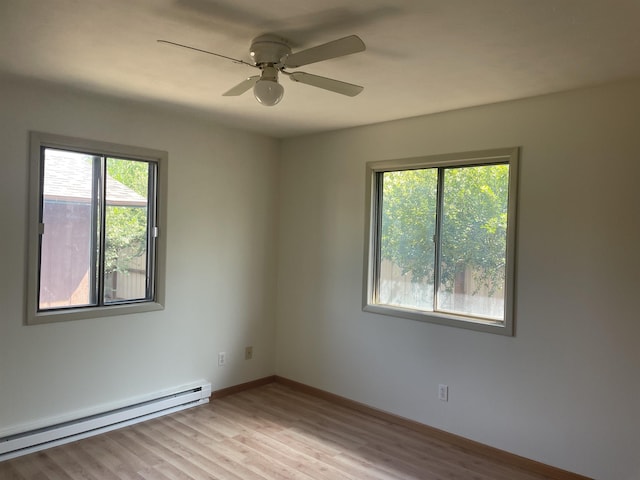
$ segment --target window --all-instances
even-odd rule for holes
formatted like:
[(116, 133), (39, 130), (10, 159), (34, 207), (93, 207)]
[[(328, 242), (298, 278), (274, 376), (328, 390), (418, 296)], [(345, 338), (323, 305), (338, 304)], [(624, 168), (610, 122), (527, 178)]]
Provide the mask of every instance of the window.
[(31, 136), (31, 189), (28, 312), (28, 323), (43, 323), (163, 309), (164, 279), (164, 243), (160, 234), (164, 224), (164, 199), (167, 153), (158, 151), (33, 132)]
[(516, 195), (518, 148), (367, 163), (367, 225), (364, 311), (509, 335), (513, 334), (514, 267)]

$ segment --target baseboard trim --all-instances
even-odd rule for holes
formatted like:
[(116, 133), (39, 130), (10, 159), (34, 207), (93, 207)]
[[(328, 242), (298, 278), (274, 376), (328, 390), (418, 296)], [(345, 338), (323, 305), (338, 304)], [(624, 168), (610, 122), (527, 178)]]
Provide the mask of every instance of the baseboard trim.
[(587, 477), (523, 457), (429, 426), (367, 405), (305, 384), (276, 375), (271, 378), (276, 382), (296, 390), (372, 416), (396, 425), (400, 425), (423, 434), (452, 444), (460, 448), (522, 469), (530, 472), (540, 474), (554, 480), (594, 480)]
[(213, 391), (211, 395), (211, 399), (216, 399), (220, 398), (247, 390), (265, 385), (272, 383), (276, 381), (276, 376), (272, 375), (251, 381), (229, 387)]

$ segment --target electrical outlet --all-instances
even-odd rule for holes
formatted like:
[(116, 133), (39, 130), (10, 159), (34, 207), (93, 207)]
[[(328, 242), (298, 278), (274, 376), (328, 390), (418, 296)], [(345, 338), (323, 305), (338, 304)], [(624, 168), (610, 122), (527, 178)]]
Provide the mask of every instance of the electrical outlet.
[(252, 346), (249, 346), (245, 347), (245, 360), (249, 360), (252, 359), (253, 355), (253, 348)]
[(226, 362), (226, 353), (224, 352), (219, 352), (218, 355), (218, 366), (220, 367), (225, 366)]
[(446, 402), (448, 401), (448, 386), (444, 384), (439, 384), (438, 389), (438, 396), (439, 400)]

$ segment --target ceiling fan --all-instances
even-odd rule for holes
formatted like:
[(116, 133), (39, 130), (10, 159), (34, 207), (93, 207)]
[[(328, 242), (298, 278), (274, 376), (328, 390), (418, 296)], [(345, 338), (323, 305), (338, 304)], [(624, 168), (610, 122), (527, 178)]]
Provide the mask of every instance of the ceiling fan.
[(294, 81), (348, 96), (356, 96), (362, 91), (364, 87), (329, 78), (298, 71), (290, 72), (286, 70), (363, 51), (366, 49), (364, 42), (356, 35), (352, 35), (294, 53), (285, 39), (272, 34), (266, 34), (255, 38), (251, 43), (250, 52), (252, 63), (190, 46), (166, 40), (158, 40), (158, 42), (185, 48), (227, 59), (240, 64), (260, 69), (261, 73), (247, 78), (223, 94), (225, 96), (239, 96), (253, 87), (254, 95), (258, 102), (266, 106), (273, 106), (280, 102), (284, 93), (284, 88), (278, 82), (278, 74), (282, 73)]

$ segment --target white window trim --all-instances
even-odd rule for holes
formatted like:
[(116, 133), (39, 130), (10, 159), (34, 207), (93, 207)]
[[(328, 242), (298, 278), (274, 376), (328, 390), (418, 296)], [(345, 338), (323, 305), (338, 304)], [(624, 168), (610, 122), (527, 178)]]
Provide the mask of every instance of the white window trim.
[[(111, 316), (162, 310), (165, 302), (166, 240), (167, 184), (168, 152), (146, 148), (122, 145), (105, 142), (39, 132), (30, 132), (30, 173), (29, 196), (29, 238), (26, 313), (26, 324), (31, 325)], [(46, 147), (141, 160), (155, 162), (157, 166), (157, 202), (156, 207), (157, 225), (159, 232), (156, 245), (154, 298), (152, 300), (103, 306), (96, 306), (38, 311), (39, 254), (39, 217), (41, 174), (41, 147)]]
[[(366, 168), (366, 201), (364, 267), (363, 310), (367, 312), (497, 334), (513, 336), (515, 332), (514, 325), (515, 293), (516, 225), (517, 193), (519, 153), (519, 147), (419, 157), (368, 162)], [(461, 315), (399, 307), (376, 303), (375, 295), (378, 241), (377, 234), (377, 218), (380, 200), (377, 190), (377, 174), (394, 170), (480, 165), (494, 163), (509, 163), (509, 173), (508, 220), (506, 238), (505, 303), (505, 321), (499, 322)]]

